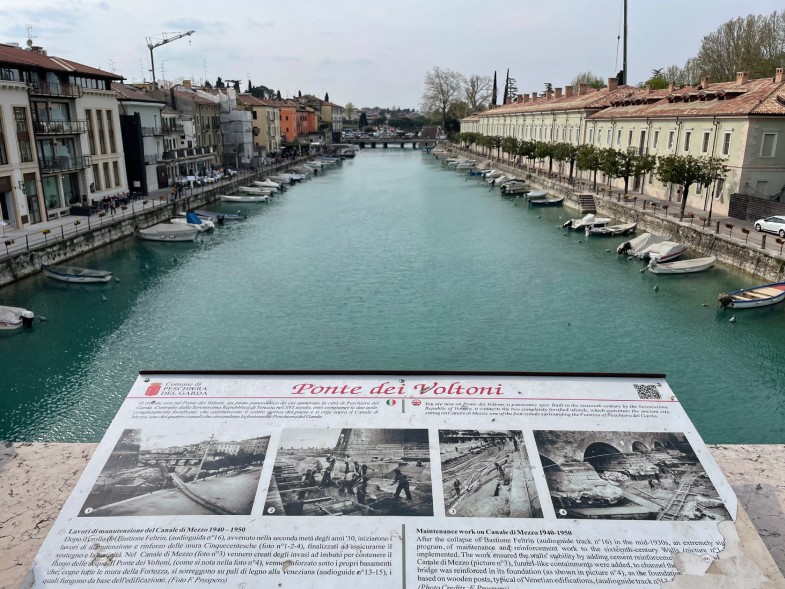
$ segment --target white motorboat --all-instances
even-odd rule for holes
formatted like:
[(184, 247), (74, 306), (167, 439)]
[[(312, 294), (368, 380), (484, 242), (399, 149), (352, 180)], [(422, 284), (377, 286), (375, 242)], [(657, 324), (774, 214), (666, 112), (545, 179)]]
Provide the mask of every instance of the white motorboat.
[(235, 189), (239, 192), (246, 194), (265, 196), (269, 195), (274, 191), (270, 188), (250, 187), (242, 186)]
[(607, 218), (596, 217), (595, 215), (590, 213), (579, 219), (571, 219), (564, 223), (563, 227), (575, 230), (584, 230), (596, 227), (606, 226), (610, 223), (611, 219)]
[(153, 241), (181, 242), (194, 241), (200, 230), (187, 224), (165, 223), (160, 223), (144, 229), (140, 229), (138, 232), (139, 237), (146, 240)]
[(184, 218), (180, 217), (172, 218), (169, 222), (176, 224), (186, 224), (195, 228), (200, 232), (211, 230), (215, 228), (215, 225), (212, 220), (207, 219), (203, 219), (194, 212), (187, 212)]
[(277, 184), (273, 185), (269, 185), (259, 181), (252, 181), (252, 183), (255, 187), (260, 189), (269, 191), (270, 193), (274, 193), (278, 191), (279, 187)]
[(65, 282), (78, 283), (104, 283), (112, 281), (112, 272), (60, 265), (41, 265), (42, 270), (47, 277)]
[(263, 181), (254, 181), (253, 184), (260, 187), (265, 187), (278, 189), (282, 189), (282, 184), (278, 182), (275, 182), (269, 178), (268, 178)]
[(287, 175), (285, 176), (280, 174), (278, 175), (273, 175), (268, 179), (279, 183), (283, 185), (290, 184), (292, 183), (292, 178)]
[(637, 226), (636, 222), (633, 223), (621, 224), (589, 228), (586, 229), (586, 235), (605, 236), (620, 236), (627, 235), (634, 232)]
[(32, 327), (34, 318), (34, 313), (24, 308), (8, 306), (0, 306), (0, 330), (14, 330), (23, 327)]
[(258, 203), (265, 202), (269, 199), (269, 195), (220, 195), (220, 200), (223, 202), (246, 203)]
[(712, 267), (716, 261), (716, 256), (710, 256), (706, 257), (671, 262), (661, 263), (655, 259), (651, 259), (647, 267), (648, 271), (658, 274), (682, 274), (700, 272), (708, 269)]
[(617, 253), (633, 256), (642, 260), (646, 260), (655, 259), (659, 263), (667, 262), (675, 259), (681, 255), (687, 250), (687, 246), (676, 242), (670, 241), (665, 238), (648, 233), (644, 233), (639, 236), (629, 241), (620, 244), (617, 249)]

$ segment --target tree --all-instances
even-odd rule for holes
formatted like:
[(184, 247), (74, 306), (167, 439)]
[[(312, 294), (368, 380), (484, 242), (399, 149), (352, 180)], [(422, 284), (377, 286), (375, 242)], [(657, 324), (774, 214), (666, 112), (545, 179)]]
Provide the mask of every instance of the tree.
[[(567, 142), (560, 142), (553, 145), (552, 152), (553, 150), (553, 158), (562, 163), (569, 162), (570, 166), (569, 177), (570, 184), (572, 181), (574, 166), (577, 156), (578, 150), (577, 146)], [(560, 174), (562, 173), (560, 165)]]
[(215, 84), (215, 88), (220, 89), (225, 88), (225, 85), (220, 76), (218, 76)]
[(586, 71), (578, 74), (573, 79), (571, 85), (574, 87), (584, 84), (596, 89), (604, 88), (606, 84), (601, 78), (590, 71)]
[(495, 70), (494, 72), (492, 94), (490, 108), (495, 108), (497, 105), (497, 75)]
[(250, 79), (249, 78), (248, 83), (246, 93), (250, 94), (252, 92), (253, 86)]
[(212, 89), (213, 87), (209, 80), (205, 80), (203, 85), (205, 89)]
[(361, 112), (359, 116), (358, 127), (362, 128), (368, 126), (368, 121), (367, 116), (365, 112)]
[(301, 98), (302, 94), (301, 96), (301, 92), (302, 91), (298, 90), (298, 98)]
[(352, 120), (356, 111), (356, 109), (352, 102), (348, 102), (345, 106), (344, 105), (343, 112), (348, 120)]
[(281, 100), (282, 100), (281, 94), (279, 89), (276, 93), (276, 100), (280, 101)]
[(465, 79), (464, 94), (466, 102), (469, 106), (471, 112), (479, 112), (487, 109), (489, 100), (491, 93), (491, 78), (474, 74)]
[(521, 140), (518, 147), (517, 154), (518, 155), (527, 159), (532, 163), (536, 157), (536, 142), (531, 140)]
[(508, 156), (513, 155), (517, 155), (518, 148), (519, 146), (519, 142), (516, 138), (507, 136), (502, 139), (501, 148)]
[(593, 173), (593, 190), (596, 191), (597, 185), (597, 172), (601, 169), (602, 163), (600, 156), (600, 151), (596, 146), (589, 144), (579, 146), (576, 161), (577, 167), (581, 170), (588, 171)]
[(553, 156), (554, 155), (553, 146), (554, 144), (548, 142), (542, 141), (536, 141), (535, 144), (535, 155), (536, 159), (545, 160), (543, 159), (548, 158), (549, 162), (549, 169), (548, 167), (549, 174), (552, 170)]
[(502, 103), (504, 105), (508, 104), (509, 76), (509, 69), (508, 67), (505, 82)]
[(656, 157), (649, 154), (638, 154), (633, 147), (625, 151), (617, 151), (617, 162), (619, 177), (624, 178), (624, 190), (625, 196), (628, 192), (630, 177), (635, 177), (643, 175), (653, 171), (656, 167)]
[(695, 184), (707, 187), (718, 178), (723, 178), (728, 172), (725, 159), (716, 157), (697, 157), (689, 155), (681, 155), (671, 154), (659, 158), (656, 172), (658, 180), (665, 184), (669, 183), (683, 186), (683, 191), (680, 212), (680, 221), (683, 218), (690, 187)]
[(325, 93), (324, 102), (329, 102), (329, 94), (327, 92)]
[(443, 126), (446, 127), (448, 110), (450, 105), (457, 97), (465, 83), (463, 75), (452, 70), (436, 66), (425, 75), (422, 105), (425, 112), (440, 113)]
[(235, 80), (233, 83), (233, 89), (238, 92), (240, 92), (240, 84), (239, 80)]

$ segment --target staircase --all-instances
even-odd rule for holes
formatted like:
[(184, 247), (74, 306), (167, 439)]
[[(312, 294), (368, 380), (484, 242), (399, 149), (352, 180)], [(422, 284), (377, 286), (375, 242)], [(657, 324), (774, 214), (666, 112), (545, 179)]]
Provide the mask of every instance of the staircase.
[(596, 213), (596, 207), (593, 195), (588, 193), (580, 193), (575, 195), (575, 197), (578, 202), (581, 214)]

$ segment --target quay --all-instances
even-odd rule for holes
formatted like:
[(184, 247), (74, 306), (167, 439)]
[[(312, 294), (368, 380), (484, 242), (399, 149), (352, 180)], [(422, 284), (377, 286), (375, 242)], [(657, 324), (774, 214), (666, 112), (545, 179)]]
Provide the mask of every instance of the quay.
[(274, 173), (286, 170), (310, 159), (304, 156), (253, 170), (241, 169), (231, 178), (227, 176), (212, 184), (185, 189), (180, 197), (173, 200), (170, 187), (153, 191), (147, 196), (128, 201), (128, 205), (118, 205), (114, 212), (102, 211), (92, 215), (68, 215), (36, 225), (36, 229), (16, 229), (3, 232), (0, 243), (0, 288), (23, 278), (39, 272), (42, 264), (57, 264), (133, 235), (139, 230), (168, 220), (181, 211), (188, 211), (217, 201), (221, 194), (228, 193), (255, 180), (262, 180)]
[[(0, 565), (0, 588), (9, 589), (26, 586), (21, 583), (30, 569), (33, 560), (64, 503), (96, 448), (98, 444), (64, 443), (9, 443), (0, 448), (0, 495), (6, 498), (0, 511), (3, 533), (0, 537), (0, 546), (5, 556)], [(743, 547), (749, 552), (740, 552), (737, 546), (729, 546), (728, 563), (723, 563), (723, 553), (715, 565), (721, 578), (724, 570), (734, 571), (741, 566), (758, 567), (772, 582), (766, 586), (775, 587), (780, 571), (785, 571), (785, 491), (781, 483), (785, 475), (785, 448), (781, 445), (708, 446), (712, 454), (731, 484), (740, 502), (737, 526)], [(749, 549), (758, 533), (770, 554)], [(744, 528), (750, 522), (755, 529)]]
[(494, 158), (449, 144), (445, 149), (458, 156), (491, 161), (493, 167), (506, 173), (529, 181), (534, 187), (565, 198), (565, 205), (583, 214), (596, 213), (616, 219), (623, 223), (638, 222), (638, 230), (653, 233), (685, 244), (692, 250), (704, 256), (715, 255), (718, 262), (772, 282), (785, 281), (785, 243), (774, 235), (755, 232), (753, 221), (727, 216), (709, 215), (702, 210), (687, 205), (683, 220), (679, 220), (680, 203), (629, 191), (625, 197), (623, 190), (598, 183), (596, 192), (591, 181), (574, 177), (572, 183), (563, 175), (540, 168)]

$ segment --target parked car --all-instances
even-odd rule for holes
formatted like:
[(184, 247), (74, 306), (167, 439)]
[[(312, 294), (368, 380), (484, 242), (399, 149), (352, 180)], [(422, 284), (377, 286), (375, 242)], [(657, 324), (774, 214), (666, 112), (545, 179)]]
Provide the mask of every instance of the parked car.
[(778, 234), (781, 238), (785, 238), (785, 216), (771, 216), (766, 218), (757, 220), (754, 225), (755, 230), (759, 232), (769, 232)]

